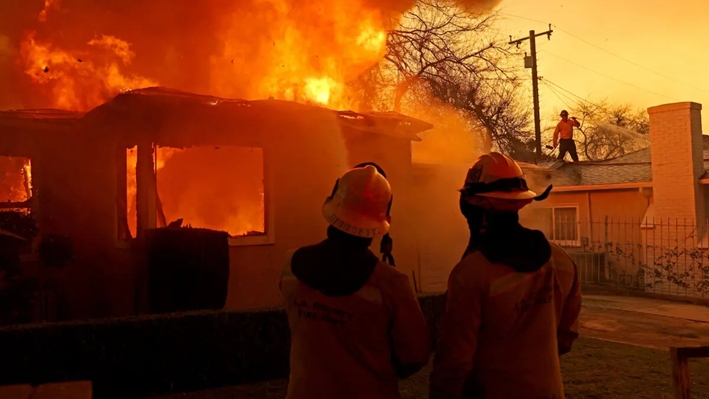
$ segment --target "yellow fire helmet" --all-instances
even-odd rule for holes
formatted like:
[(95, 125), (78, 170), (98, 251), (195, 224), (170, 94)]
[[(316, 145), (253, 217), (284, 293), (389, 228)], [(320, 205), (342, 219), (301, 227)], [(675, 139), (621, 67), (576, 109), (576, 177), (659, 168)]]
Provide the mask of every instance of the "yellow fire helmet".
[(345, 173), (341, 178), (337, 180), (330, 196), (326, 199), (322, 209), (323, 215), (329, 224), (342, 231), (355, 236), (370, 238), (388, 233), (390, 223), (389, 213), (392, 199), (392, 193), (390, 185), (386, 178), (372, 165), (354, 168)]
[(507, 200), (531, 200), (540, 201), (546, 199), (552, 188), (551, 184), (540, 196), (528, 188), (522, 169), (511, 157), (495, 152), (481, 155), (467, 174), (464, 187), (460, 192), (466, 196), (479, 196)]

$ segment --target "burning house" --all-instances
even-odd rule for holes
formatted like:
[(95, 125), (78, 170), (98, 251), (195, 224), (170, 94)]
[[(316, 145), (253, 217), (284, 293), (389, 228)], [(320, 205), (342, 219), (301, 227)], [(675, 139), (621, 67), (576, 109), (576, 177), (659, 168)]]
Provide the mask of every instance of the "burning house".
[[(413, 113), (430, 106), (416, 79), (430, 66), (413, 67), (423, 59), (407, 50), (411, 45), (390, 35), (399, 28), (415, 31), (426, 8), (408, 0), (380, 2), (295, 1), (193, 2), (184, 0), (90, 2), (86, 1), (9, 2), (1, 14), (7, 16), (0, 38), (8, 57), (0, 59), (0, 67), (9, 76), (0, 106), (8, 108), (49, 108), (75, 111), (21, 111), (0, 113), (0, 149), (12, 177), (5, 177), (0, 189), (13, 193), (2, 200), (11, 209), (21, 208), (37, 221), (38, 233), (25, 247), (24, 268), (29, 272), (39, 262), (39, 242), (48, 235), (61, 234), (72, 239), (74, 257), (63, 278), (74, 318), (135, 313), (144, 297), (138, 246), (145, 232), (173, 223), (227, 232), (230, 276), (226, 308), (239, 309), (278, 304), (277, 280), (286, 250), (323, 239), (325, 226), (319, 207), (338, 176), (348, 168), (363, 161), (375, 161), (385, 169), (395, 193), (391, 234), (397, 265), (422, 290), (440, 289), (446, 284), (442, 264), (455, 258), (465, 226), (455, 209), (456, 200), (459, 171), (439, 171), (412, 164), (412, 142), (432, 125), (395, 113), (358, 111), (392, 109)], [(497, 1), (465, 0), (454, 3), (463, 8), (489, 10)], [(449, 149), (441, 145), (437, 159), (449, 157)], [(463, 224), (451, 230), (451, 217)], [(257, 101), (229, 100), (225, 98), (266, 99)]]
[[(395, 113), (357, 113), (270, 99), (258, 101), (230, 100), (159, 88), (150, 88), (126, 92), (82, 115), (55, 111), (23, 111), (3, 113), (1, 120), (2, 154), (18, 164), (6, 170), (20, 171), (12, 184), (3, 181), (3, 196), (14, 196), (5, 208), (24, 208), (34, 216), (39, 229), (38, 239), (47, 234), (61, 234), (71, 237), (77, 251), (66, 280), (74, 317), (81, 318), (135, 313), (145, 284), (138, 270), (135, 243), (141, 232), (180, 220), (182, 224), (227, 232), (229, 236), (230, 279), (226, 309), (241, 309), (279, 304), (277, 281), (287, 250), (323, 239), (326, 226), (319, 209), (336, 178), (353, 164), (373, 160), (385, 168), (395, 192), (406, 193), (412, 168), (411, 141), (419, 141), (417, 133), (430, 129), (433, 125)], [(414, 268), (416, 239), (404, 220), (392, 226), (402, 266)], [(33, 250), (29, 250), (25, 260), (31, 261)], [(396, 218), (397, 202), (391, 211)]]

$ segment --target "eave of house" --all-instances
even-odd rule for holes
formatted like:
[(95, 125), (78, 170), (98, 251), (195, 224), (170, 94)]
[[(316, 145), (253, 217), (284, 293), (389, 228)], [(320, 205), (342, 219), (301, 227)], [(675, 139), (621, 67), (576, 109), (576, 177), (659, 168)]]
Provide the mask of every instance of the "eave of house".
[(69, 111), (46, 109), (25, 109), (23, 110), (12, 110), (0, 111), (0, 156), (20, 156), (31, 157), (38, 152), (37, 144), (58, 137), (68, 137), (83, 114)]
[(554, 186), (552, 192), (574, 192), (599, 191), (622, 190), (635, 189), (650, 188), (654, 187), (652, 182), (633, 182), (631, 183), (623, 183), (603, 184), (568, 186)]
[[(267, 135), (275, 131), (286, 131), (292, 126), (310, 123), (323, 124), (332, 123), (333, 116), (342, 131), (358, 132), (384, 135), (414, 141), (421, 141), (417, 134), (434, 127), (430, 123), (393, 112), (375, 112), (361, 113), (350, 111), (338, 111), (322, 107), (272, 99), (251, 101), (238, 99), (227, 99), (190, 93), (159, 87), (154, 87), (125, 92), (88, 112), (79, 123), (90, 128), (107, 125), (116, 130), (132, 144), (150, 135), (150, 139), (165, 146), (184, 147), (195, 145), (225, 144), (219, 132), (229, 130), (232, 140), (239, 134), (246, 137)], [(187, 131), (202, 128), (204, 133), (198, 136)]]

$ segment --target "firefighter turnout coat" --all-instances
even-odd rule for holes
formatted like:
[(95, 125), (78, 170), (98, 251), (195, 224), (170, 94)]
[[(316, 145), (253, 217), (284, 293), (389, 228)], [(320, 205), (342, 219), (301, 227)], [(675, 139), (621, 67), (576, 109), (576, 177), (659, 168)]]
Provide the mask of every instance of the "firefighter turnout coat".
[[(449, 278), (445, 313), (441, 322), (441, 337), (437, 345), (431, 377), (430, 399), (456, 399), (460, 398), (493, 399), (564, 399), (564, 393), (560, 369), (559, 355), (569, 351), (578, 334), (578, 318), (581, 306), (581, 296), (575, 262), (560, 248), (553, 244), (547, 244), (541, 233), (527, 230), (526, 237), (533, 236), (525, 256), (515, 256), (509, 246), (494, 244), (490, 254), (480, 250), (473, 250), (455, 267)], [(546, 253), (542, 253), (536, 248), (546, 248)]]
[(329, 239), (315, 245), (299, 249), (290, 255), (281, 277), (280, 285), (291, 333), (290, 372), (287, 399), (399, 399), (398, 380), (416, 372), (428, 363), (431, 344), (428, 326), (407, 276), (379, 259), (369, 250), (350, 253)]

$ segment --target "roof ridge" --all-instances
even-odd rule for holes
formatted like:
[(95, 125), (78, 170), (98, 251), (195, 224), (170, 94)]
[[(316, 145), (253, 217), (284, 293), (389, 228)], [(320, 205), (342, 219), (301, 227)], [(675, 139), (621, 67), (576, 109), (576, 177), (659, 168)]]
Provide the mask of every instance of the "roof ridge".
[(589, 161), (580, 162), (572, 165), (587, 166), (618, 166), (639, 165), (651, 165), (652, 163), (651, 161), (633, 162), (605, 162)]

